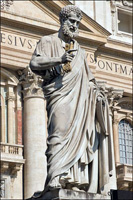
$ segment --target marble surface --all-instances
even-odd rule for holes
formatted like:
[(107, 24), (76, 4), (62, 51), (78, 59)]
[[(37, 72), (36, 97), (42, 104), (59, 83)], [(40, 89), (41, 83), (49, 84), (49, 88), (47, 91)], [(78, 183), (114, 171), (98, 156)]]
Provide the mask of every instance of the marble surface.
[(85, 199), (83, 200), (92, 199), (90, 200), (95, 199), (110, 199), (112, 198), (108, 195), (104, 195), (98, 194), (87, 193), (83, 191), (77, 191), (65, 189), (57, 189), (49, 191), (39, 198), (38, 199), (36, 195), (36, 198), (31, 198), (26, 200), (35, 200), (33, 199), (42, 200), (75, 200), (73, 199), (78, 200)]

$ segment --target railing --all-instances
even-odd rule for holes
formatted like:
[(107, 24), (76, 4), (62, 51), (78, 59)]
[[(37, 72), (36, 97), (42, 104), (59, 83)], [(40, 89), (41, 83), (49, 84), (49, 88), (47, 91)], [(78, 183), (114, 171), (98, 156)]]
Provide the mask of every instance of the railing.
[(22, 156), (23, 152), (23, 145), (12, 144), (6, 143), (0, 143), (0, 149), (1, 153), (10, 154), (18, 155)]
[(20, 170), (22, 166), (25, 162), (24, 158), (23, 157), (23, 145), (12, 144), (6, 143), (2, 143), (1, 141), (0, 145), (1, 161), (1, 170), (2, 174), (5, 173), (9, 172), (10, 170), (10, 174), (14, 175), (15, 174)]
[[(125, 165), (123, 164), (118, 166), (117, 167), (117, 177), (122, 176), (128, 175), (133, 173), (133, 166), (129, 165)], [(131, 178), (132, 178), (132, 177), (131, 176)]]

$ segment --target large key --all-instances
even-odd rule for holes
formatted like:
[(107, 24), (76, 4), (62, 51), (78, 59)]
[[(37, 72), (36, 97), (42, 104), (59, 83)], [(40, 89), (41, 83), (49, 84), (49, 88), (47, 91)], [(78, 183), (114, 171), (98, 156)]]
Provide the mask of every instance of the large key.
[[(73, 70), (72, 69), (70, 62), (67, 62), (67, 63), (63, 65), (63, 71), (67, 73)], [(69, 43), (66, 43), (65, 46), (65, 51), (67, 51), (72, 50), (74, 47), (72, 40), (69, 45)], [(72, 54), (72, 52), (69, 53)], [(75, 50), (73, 50), (73, 51), (74, 51)]]

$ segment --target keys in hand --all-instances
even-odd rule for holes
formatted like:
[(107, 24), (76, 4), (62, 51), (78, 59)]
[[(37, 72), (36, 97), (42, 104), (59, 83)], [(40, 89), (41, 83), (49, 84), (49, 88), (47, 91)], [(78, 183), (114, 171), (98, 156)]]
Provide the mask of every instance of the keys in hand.
[(67, 51), (66, 51), (64, 55), (62, 57), (62, 63), (67, 63), (65, 64), (64, 64), (63, 68), (63, 72), (64, 71), (67, 73), (72, 70), (71, 64), (70, 63), (73, 59), (74, 58), (74, 54), (71, 53), (78, 50), (76, 49), (72, 49)]

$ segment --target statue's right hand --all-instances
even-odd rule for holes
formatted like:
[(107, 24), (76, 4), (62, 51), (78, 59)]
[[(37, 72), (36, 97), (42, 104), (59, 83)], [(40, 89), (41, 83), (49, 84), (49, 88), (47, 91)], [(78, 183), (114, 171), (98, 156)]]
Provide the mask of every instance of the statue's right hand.
[(69, 53), (69, 51), (68, 51), (66, 52), (65, 52), (61, 58), (61, 62), (64, 63), (71, 62), (73, 60), (74, 56), (74, 55)]

